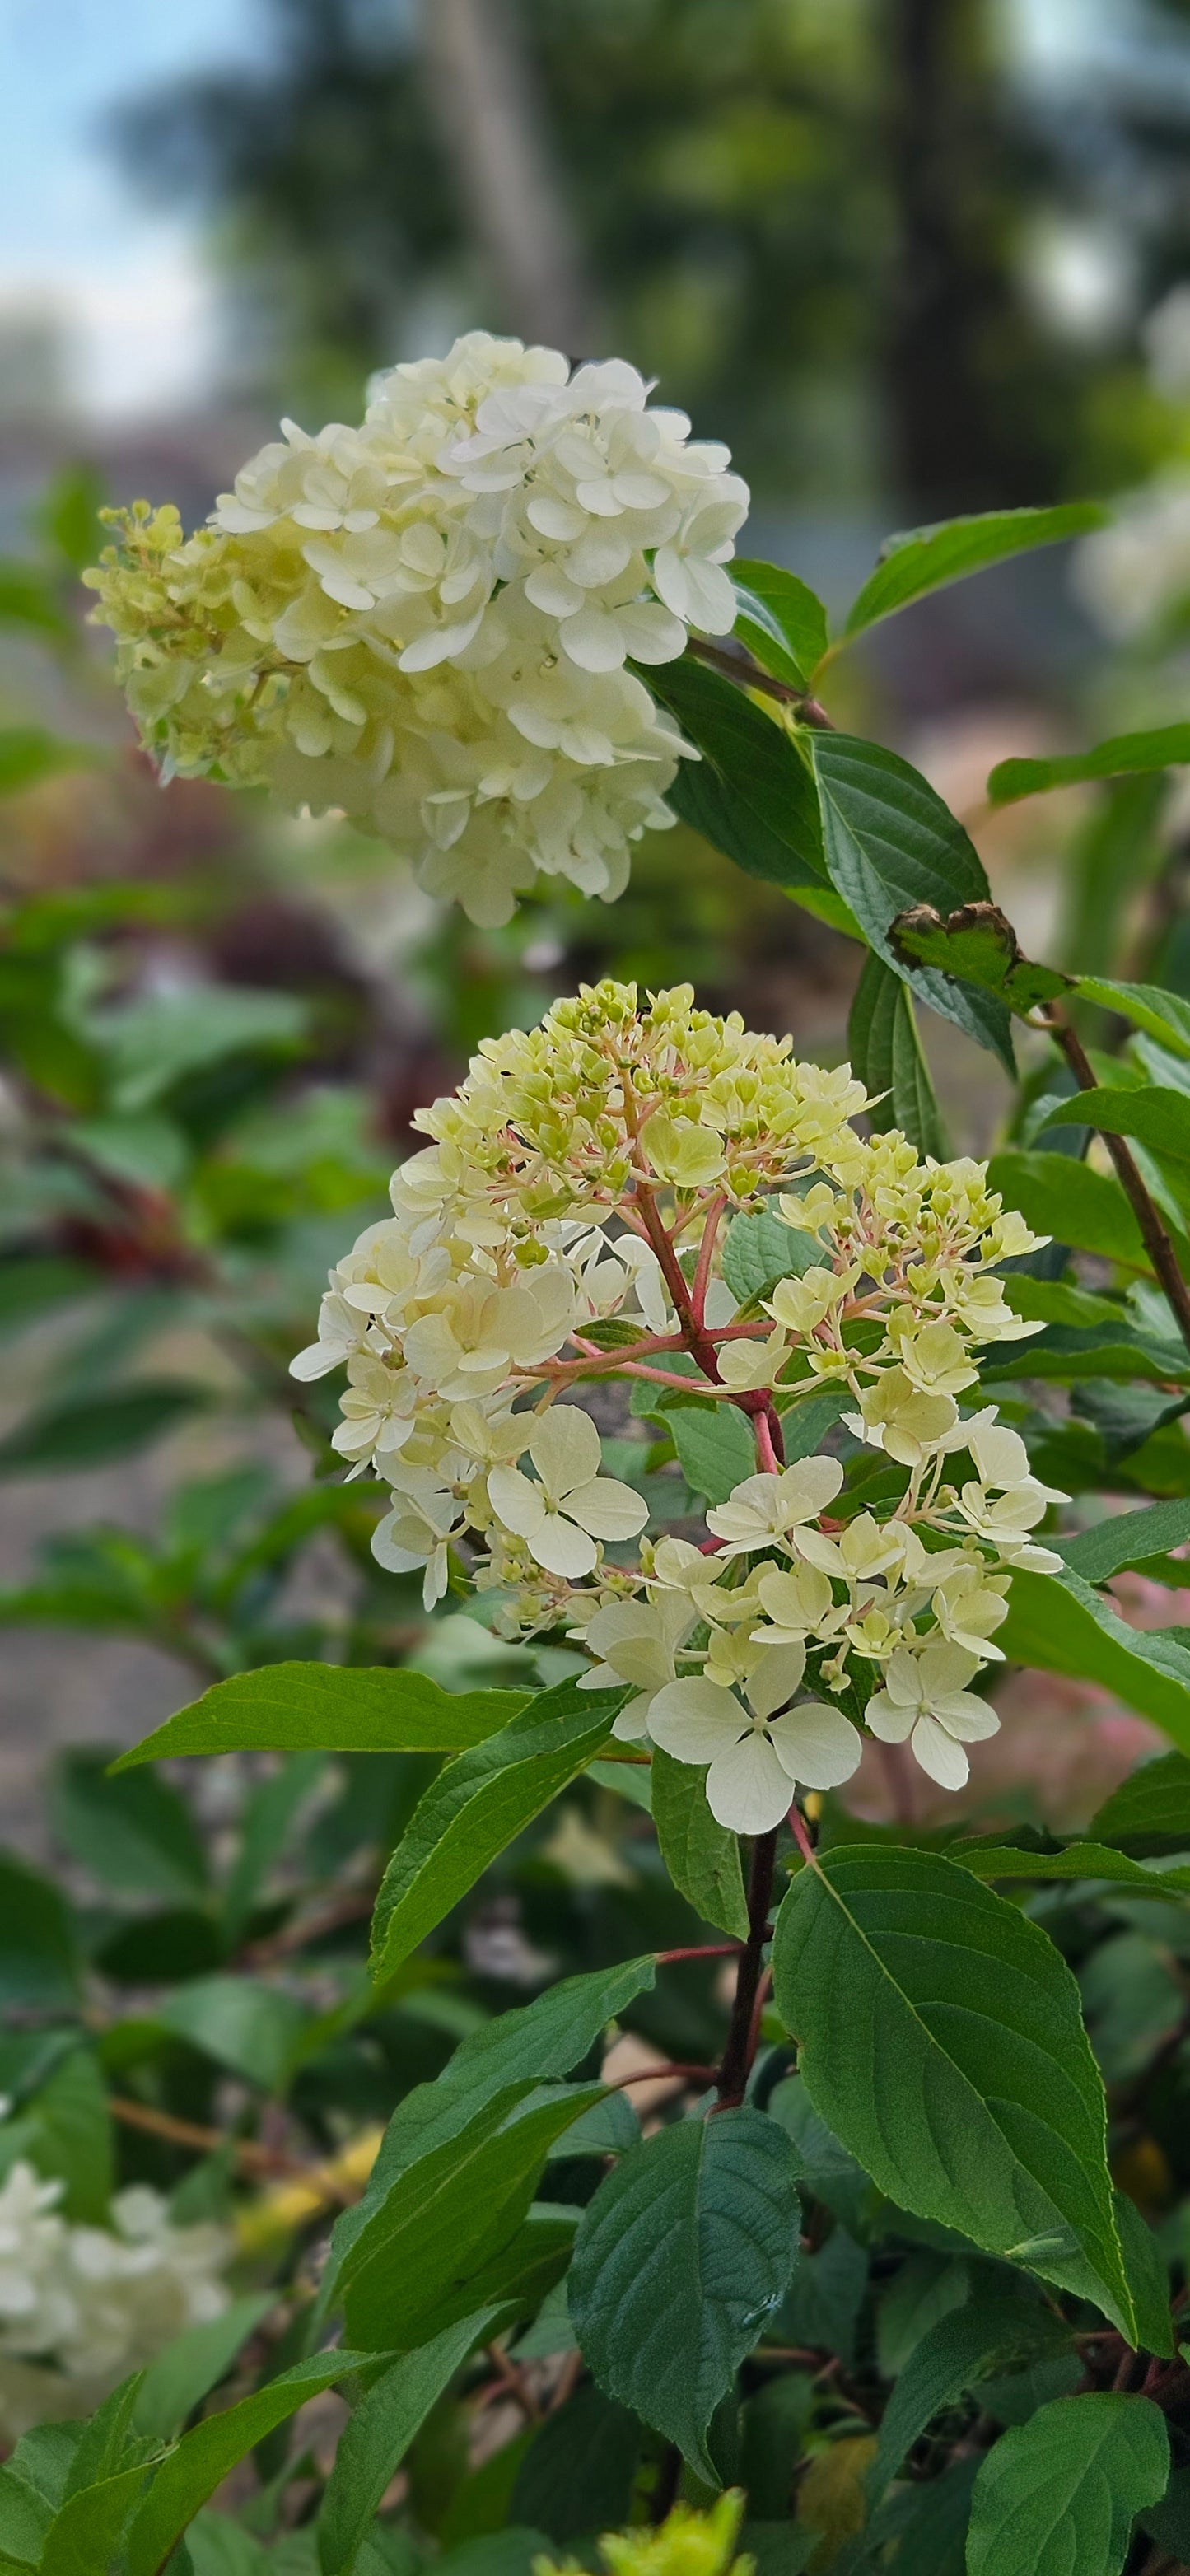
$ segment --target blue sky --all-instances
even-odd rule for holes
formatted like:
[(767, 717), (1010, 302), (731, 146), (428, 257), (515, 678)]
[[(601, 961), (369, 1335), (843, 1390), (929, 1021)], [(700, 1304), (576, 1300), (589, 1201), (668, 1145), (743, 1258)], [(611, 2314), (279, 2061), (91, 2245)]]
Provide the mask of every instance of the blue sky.
[(146, 211), (130, 194), (106, 156), (97, 129), (110, 104), (187, 69), (250, 59), (259, 23), (258, 0), (0, 0), (0, 329), (6, 312), (49, 308), (63, 316), (77, 391), (90, 409), (114, 416), (170, 408), (200, 394), (213, 327), (212, 302), (193, 228)]

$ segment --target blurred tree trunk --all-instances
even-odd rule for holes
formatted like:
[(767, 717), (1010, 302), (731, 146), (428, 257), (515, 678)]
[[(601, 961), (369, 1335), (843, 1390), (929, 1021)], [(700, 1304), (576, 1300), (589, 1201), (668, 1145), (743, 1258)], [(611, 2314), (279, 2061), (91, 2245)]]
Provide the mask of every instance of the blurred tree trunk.
[(424, 55), (428, 82), (461, 201), (468, 209), (477, 242), (489, 261), (511, 327), (527, 339), (559, 346), (574, 359), (596, 354), (595, 300), (550, 152), (543, 113), (511, 0), (421, 0)]
[(1029, 329), (1012, 287), (1008, 173), (996, 123), (993, 67), (989, 58), (986, 0), (879, 0), (878, 17), (884, 111), (885, 164), (894, 224), (882, 362), (891, 479), (904, 504), (933, 513), (1021, 498), (1039, 499), (1038, 466), (1015, 414), (1012, 360)]

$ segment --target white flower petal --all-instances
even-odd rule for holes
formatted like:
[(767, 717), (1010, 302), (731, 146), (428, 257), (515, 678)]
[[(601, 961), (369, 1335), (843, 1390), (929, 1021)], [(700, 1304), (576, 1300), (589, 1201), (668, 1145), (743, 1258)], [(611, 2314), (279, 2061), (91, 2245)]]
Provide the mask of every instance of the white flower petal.
[(865, 1721), (871, 1733), (882, 1741), (892, 1743), (904, 1742), (913, 1730), (917, 1710), (894, 1700), (887, 1690), (882, 1690), (870, 1698), (865, 1709)]
[(500, 1464), (489, 1472), (487, 1483), (488, 1496), (493, 1510), (504, 1527), (520, 1536), (530, 1539), (541, 1526), (547, 1507), (542, 1487), (534, 1483), (518, 1469)]
[(765, 1648), (745, 1683), (745, 1693), (750, 1706), (758, 1718), (767, 1718), (792, 1698), (802, 1681), (805, 1663), (805, 1648), (799, 1642), (791, 1645)]
[(756, 1835), (770, 1830), (786, 1815), (792, 1802), (792, 1784), (775, 1751), (760, 1730), (750, 1730), (745, 1737), (716, 1756), (707, 1772), (706, 1793), (711, 1812), (720, 1824), (733, 1831)]
[(647, 1502), (630, 1487), (614, 1479), (597, 1476), (566, 1495), (566, 1509), (582, 1528), (595, 1537), (607, 1541), (626, 1541), (643, 1529), (649, 1517)]
[(677, 1759), (693, 1763), (708, 1763), (749, 1727), (749, 1719), (733, 1692), (699, 1677), (672, 1682), (654, 1697), (648, 1727), (652, 1740)]
[(778, 1757), (790, 1778), (815, 1791), (836, 1788), (853, 1775), (862, 1757), (862, 1738), (853, 1724), (836, 1708), (820, 1702), (807, 1702), (773, 1719), (768, 1730)]
[(584, 1486), (597, 1475), (601, 1460), (600, 1436), (589, 1415), (573, 1405), (554, 1405), (534, 1427), (528, 1443), (530, 1455), (546, 1487), (558, 1497), (577, 1487)]
[(965, 1785), (969, 1775), (968, 1757), (960, 1744), (932, 1717), (924, 1715), (918, 1719), (912, 1733), (912, 1751), (919, 1765), (939, 1786), (952, 1791), (960, 1789)]
[(528, 1536), (527, 1542), (535, 1561), (545, 1570), (569, 1581), (579, 1580), (593, 1570), (597, 1559), (595, 1542), (561, 1513), (546, 1510), (538, 1527)]

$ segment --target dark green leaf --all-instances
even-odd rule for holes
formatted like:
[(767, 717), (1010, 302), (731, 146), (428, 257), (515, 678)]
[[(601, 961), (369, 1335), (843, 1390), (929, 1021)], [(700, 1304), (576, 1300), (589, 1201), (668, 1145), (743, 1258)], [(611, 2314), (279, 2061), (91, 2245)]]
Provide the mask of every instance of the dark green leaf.
[(757, 1471), (755, 1442), (748, 1418), (736, 1405), (713, 1401), (693, 1407), (676, 1400), (665, 1408), (664, 1422), (671, 1433), (684, 1479), (693, 1491), (704, 1496), (713, 1506), (724, 1502), (741, 1481)]
[(879, 2500), (929, 2423), (985, 2377), (1012, 2370), (1044, 2352), (1069, 2345), (1069, 2331), (1048, 2307), (1006, 2286), (1001, 2294), (980, 2297), (940, 2318), (915, 2345), (897, 2380), (881, 2425), (879, 2445), (869, 2488), (874, 2503)]
[(105, 2085), (93, 2051), (85, 2045), (70, 2048), (33, 2098), (34, 2134), (29, 2146), (30, 2159), (40, 2172), (63, 2183), (62, 2212), (73, 2220), (107, 2226), (115, 2177), (114, 2141)]
[(1168, 2359), (1176, 2358), (1177, 2346), (1171, 2309), (1168, 2264), (1159, 2240), (1133, 2201), (1118, 2188), (1114, 2195), (1117, 2222), (1137, 2323), (1137, 2339), (1140, 2350)]
[(68, 2009), (76, 2003), (79, 1962), (71, 1916), (65, 1901), (53, 1883), (11, 1853), (0, 1851), (0, 2003), (43, 2010)]
[(843, 2226), (836, 2227), (820, 2250), (800, 2261), (773, 2326), (778, 2340), (819, 2349), (850, 2364), (855, 2358), (855, 2327), (868, 2286), (868, 2255)]
[(376, 1902), (372, 1938), (373, 1974), (379, 1979), (387, 1978), (475, 1883), (485, 1869), (602, 1748), (628, 1691), (582, 1691), (569, 1679), (540, 1694), (495, 1737), (463, 1753), (430, 1784), (389, 1864)]
[(513, 2520), (540, 2528), (559, 2546), (627, 2523), (641, 2447), (641, 2429), (636, 2417), (589, 2382), (579, 2388), (557, 2412), (549, 2415), (534, 2437), (518, 2469), (512, 2497)]
[(810, 1235), (787, 1225), (775, 1212), (765, 1209), (733, 1218), (724, 1240), (722, 1260), (723, 1276), (740, 1305), (751, 1303), (768, 1292), (781, 1277), (799, 1276), (822, 1260), (822, 1246)]
[(1175, 1752), (1145, 1763), (1117, 1788), (1097, 1811), (1088, 1828), (1088, 1837), (1100, 1842), (1121, 1845), (1149, 1854), (1190, 1849), (1190, 1758)]
[(1039, 1927), (945, 1858), (893, 1847), (841, 1846), (797, 1874), (780, 1911), (773, 1953), (777, 2008), (799, 2044), (801, 2073), (816, 2108), (890, 2198), (919, 2215), (958, 2230), (989, 2252), (1016, 2259), (1098, 2303), (1130, 2335), (1133, 2323), (1106, 2169), (1103, 2087), (1082, 2025), (1078, 1990), (1064, 1961)]
[(235, 2073), (268, 2090), (283, 2090), (311, 2017), (307, 2008), (293, 1995), (258, 1978), (240, 1974), (204, 1978), (178, 1987), (158, 2003), (155, 2018), (166, 2028)]
[(395, 2362), (364, 2394), (343, 2432), (318, 2514), (318, 2557), (322, 2576), (350, 2576), (369, 2528), (387, 2488), (423, 2422), (476, 2342), (491, 2332), (499, 2311), (487, 2307), (434, 2336), (432, 2340)]
[(47, 1405), (24, 1417), (0, 1443), (0, 1474), (39, 1473), (86, 1469), (137, 1452), (164, 1435), (208, 1400), (202, 1388), (192, 1384), (138, 1380), (133, 1384), (81, 1401)]
[(1061, 2568), (1079, 2576), (1120, 2576), (1136, 2514), (1162, 2496), (1169, 2473), (1169, 2442), (1164, 2417), (1155, 2405), (1141, 2396), (1095, 2393), (1059, 2400), (1040, 2409), (1025, 2425), (1008, 2430), (984, 2458), (974, 2488), (967, 2556), (968, 2576), (1047, 2576)]
[(99, 1283), (95, 1272), (82, 1262), (56, 1256), (16, 1254), (0, 1260), (0, 1334), (16, 1333), (33, 1323), (40, 1323), (55, 1306), (94, 1294)]
[(898, 976), (909, 977), (919, 996), (1015, 1069), (1009, 1015), (1001, 1000), (957, 983), (933, 969), (906, 969), (889, 937), (894, 919), (911, 906), (927, 904), (948, 912), (955, 905), (987, 899), (988, 887), (982, 864), (965, 830), (921, 775), (897, 755), (867, 741), (837, 733), (815, 733), (813, 755), (821, 806), (824, 856), (831, 881), (856, 918), (869, 944)]
[(790, 2075), (777, 2084), (768, 2102), (769, 2113), (784, 2127), (793, 2144), (795, 2176), (804, 2195), (821, 2201), (851, 2232), (862, 2233), (874, 2196), (870, 2177), (840, 2143), (815, 2108), (801, 2075)]
[(1045, 508), (1028, 508), (968, 515), (901, 533), (886, 540), (876, 567), (850, 609), (844, 631), (849, 638), (927, 593), (1019, 554), (1074, 537), (1105, 523), (1108, 513), (1101, 503), (1071, 503)]
[(1007, 1206), (1018, 1209), (1033, 1230), (1084, 1251), (1092, 1252), (1141, 1272), (1150, 1268), (1134, 1213), (1118, 1181), (1071, 1157), (1054, 1152), (1025, 1152), (1010, 1150), (993, 1155), (988, 1168), (989, 1188), (1001, 1193)]
[(144, 2372), (135, 2404), (133, 2423), (137, 2433), (168, 2442), (179, 2433), (191, 2412), (228, 2372), (243, 2345), (275, 2303), (272, 2294), (235, 2299), (219, 2316), (189, 2327), (173, 2337)]
[(151, 1774), (114, 1779), (106, 1768), (118, 1749), (86, 1747), (68, 1751), (57, 1766), (52, 1783), (50, 1814), (56, 1838), (99, 1880), (123, 1893), (185, 1900), (204, 1895), (208, 1884), (204, 1846), (187, 1806), (175, 1789)]
[(624, 2158), (604, 2181), (582, 2217), (569, 2279), (570, 2312), (582, 2351), (599, 2385), (679, 2446), (700, 2477), (719, 2485), (704, 2439), (710, 2418), (787, 2286), (797, 2252), (799, 2219), (791, 2142), (776, 2122), (748, 2107), (672, 2124)]
[(1003, 805), (1035, 794), (1073, 784), (1157, 770), (1190, 761), (1190, 725), (1181, 723), (1113, 736), (1084, 753), (1040, 759), (1018, 757), (1000, 762), (989, 775), (986, 792), (993, 805)]
[(609, 2024), (655, 1982), (656, 1962), (646, 1955), (591, 1974), (564, 1979), (527, 2005), (506, 2012), (464, 2038), (437, 2081), (418, 2085), (398, 2106), (389, 2123), (363, 2200), (337, 2220), (328, 2270), (332, 2273), (405, 2171), (420, 2158), (451, 2141), (500, 2090), (514, 2084), (543, 2082), (568, 2075), (600, 2040)]
[(852, 1069), (876, 1101), (868, 1119), (876, 1132), (900, 1129), (922, 1154), (945, 1160), (950, 1149), (917, 1029), (912, 1000), (904, 984), (874, 951), (868, 953), (855, 993), (848, 1024), (848, 1044)]
[(32, 627), (57, 641), (64, 640), (70, 631), (53, 585), (38, 568), (12, 558), (0, 559), (0, 623)]
[(239, 1847), (223, 1892), (223, 1913), (229, 1944), (234, 1945), (240, 1938), (275, 1861), (280, 1855), (296, 1815), (324, 1775), (324, 1761), (318, 1751), (294, 1755), (252, 1793), (241, 1815)]
[[(147, 2474), (143, 2466), (135, 2464), (67, 2499), (48, 2530), (39, 2567), (43, 2576), (97, 2576), (97, 2571), (106, 2570), (125, 2534)], [(142, 2576), (152, 2576), (148, 2566)]]
[(1190, 2465), (1174, 2468), (1163, 2498), (1140, 2515), (1140, 2529), (1178, 2564), (1177, 2570), (1167, 2570), (1167, 2576), (1179, 2576), (1180, 2569), (1190, 2556)]
[(469, 2314), (492, 2293), (480, 2286), (487, 2268), (519, 2237), (549, 2145), (601, 2095), (599, 2086), (536, 2087), (523, 2083), (502, 2088), (451, 2139), (421, 2155), (393, 2185), (346, 2250), (339, 2274), (348, 2334), (363, 2346), (386, 2342), (390, 2348), (411, 2349), (435, 2330)]
[(1130, 1628), (1106, 1598), (1069, 1570), (1054, 1576), (1018, 1569), (1013, 1572), (1008, 1617), (996, 1639), (1008, 1659), (1090, 1682), (1117, 1694), (1132, 1708), (1153, 1720), (1175, 1743), (1190, 1748), (1190, 1652), (1173, 1636)]
[(217, 1683), (119, 1759), (118, 1771), (156, 1758), (246, 1750), (401, 1751), (455, 1752), (479, 1744), (525, 1707), (529, 1692), (485, 1690), (453, 1694), (417, 1671), (341, 1667), (317, 1663), (278, 1663)]
[(732, 683), (688, 657), (651, 674), (650, 687), (677, 718), (686, 737), (702, 754), (698, 762), (683, 760), (667, 798), (682, 818), (749, 873), (779, 886), (836, 927), (855, 929), (849, 913), (832, 890), (822, 853), (819, 807), (812, 777), (789, 733)]
[(960, 1844), (950, 1846), (946, 1856), (985, 1881), (1012, 1879), (1045, 1881), (1084, 1880), (1126, 1884), (1137, 1894), (1155, 1898), (1168, 1894), (1190, 1894), (1190, 1869), (1174, 1872), (1154, 1872), (1104, 1843), (1088, 1839), (1075, 1841), (1059, 1852), (1039, 1853), (1004, 1845), (981, 1845), (968, 1851)]
[(1190, 1057), (1190, 1000), (1157, 986), (1127, 983), (1101, 977), (1083, 976), (1078, 980), (1078, 995), (1122, 1016), (1179, 1057)]
[[(1059, 1538), (1055, 1544), (1070, 1569), (1089, 1584), (1101, 1584), (1119, 1571), (1142, 1564), (1145, 1559), (1180, 1546), (1190, 1538), (1190, 1497), (1180, 1497), (1133, 1512), (1111, 1514), (1074, 1536)], [(1184, 1571), (1190, 1584), (1190, 1562)]]
[[(237, 2462), (308, 2400), (362, 2368), (375, 2366), (376, 2354), (339, 2349), (304, 2359), (234, 2406), (209, 2417), (187, 2433), (165, 2457), (134, 2520), (127, 2541), (128, 2576), (156, 2576), (188, 2524)], [(95, 2576), (95, 2561), (89, 2562), (85, 2576)]]
[(291, 1055), (297, 1051), (309, 1018), (308, 1004), (290, 994), (212, 983), (187, 994), (150, 995), (90, 1020), (89, 1032), (112, 1058), (114, 1108), (136, 1112), (159, 1100), (183, 1076), (239, 1053)]
[(791, 571), (755, 559), (735, 559), (730, 574), (740, 603), (734, 632), (766, 670), (800, 688), (807, 688), (828, 646), (826, 611), (815, 593)]
[(672, 1881), (702, 1919), (741, 1941), (748, 1936), (748, 1916), (737, 1836), (715, 1822), (707, 1803), (703, 1773), (657, 1749), (652, 1760), (652, 1809), (661, 1855)]

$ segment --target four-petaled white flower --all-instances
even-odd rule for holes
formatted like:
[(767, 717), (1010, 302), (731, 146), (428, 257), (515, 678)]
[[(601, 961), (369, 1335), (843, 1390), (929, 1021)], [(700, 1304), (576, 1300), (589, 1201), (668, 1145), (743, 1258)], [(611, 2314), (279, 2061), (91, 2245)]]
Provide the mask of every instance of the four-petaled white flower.
[(837, 1460), (813, 1456), (779, 1472), (760, 1473), (743, 1480), (733, 1491), (727, 1502), (707, 1513), (708, 1528), (725, 1543), (721, 1552), (725, 1560), (791, 1539), (792, 1534), (817, 1517), (842, 1488), (843, 1468)]
[(649, 1712), (657, 1694), (676, 1679), (674, 1658), (695, 1624), (695, 1612), (680, 1592), (669, 1591), (654, 1602), (616, 1601), (599, 1610), (586, 1628), (586, 1644), (604, 1660), (590, 1672), (581, 1676), (577, 1687), (589, 1689), (611, 1687), (626, 1681), (636, 1686), (636, 1694), (616, 1718), (612, 1732), (623, 1741), (641, 1741), (649, 1734)]
[(797, 1784), (821, 1790), (841, 1785), (857, 1769), (862, 1749), (860, 1734), (838, 1709), (814, 1701), (788, 1706), (804, 1675), (805, 1651), (797, 1645), (763, 1649), (743, 1685), (747, 1707), (734, 1690), (704, 1678), (679, 1679), (658, 1693), (650, 1709), (649, 1731), (654, 1742), (680, 1761), (707, 1766), (706, 1795), (714, 1818), (730, 1830), (752, 1834), (768, 1831), (789, 1811)]
[(538, 1423), (526, 1445), (541, 1482), (534, 1483), (518, 1468), (497, 1465), (488, 1476), (488, 1497), (500, 1523), (525, 1540), (534, 1559), (545, 1571), (571, 1581), (591, 1573), (597, 1561), (596, 1541), (626, 1541), (640, 1532), (648, 1518), (648, 1504), (627, 1485), (599, 1474), (601, 1454), (599, 1435), (589, 1416), (572, 1406), (552, 1408)]
[(965, 1688), (979, 1667), (980, 1657), (951, 1645), (932, 1645), (917, 1655), (905, 1646), (893, 1651), (885, 1670), (885, 1687), (868, 1701), (865, 1714), (868, 1727), (880, 1740), (897, 1744), (909, 1740), (918, 1765), (941, 1787), (956, 1791), (964, 1785), (970, 1771), (964, 1743), (988, 1738), (998, 1732), (1000, 1721), (986, 1702)]

